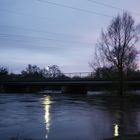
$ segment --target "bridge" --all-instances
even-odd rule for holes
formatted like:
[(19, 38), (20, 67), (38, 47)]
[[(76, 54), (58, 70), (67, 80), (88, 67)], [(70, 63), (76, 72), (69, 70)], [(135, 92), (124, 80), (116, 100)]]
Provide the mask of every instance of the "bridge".
[[(61, 90), (66, 93), (69, 92), (85, 93), (86, 92), (90, 90), (90, 91), (97, 90), (109, 90), (117, 88), (119, 82), (117, 81), (101, 81), (93, 80), (92, 73), (86, 72), (83, 73), (70, 73), (62, 74), (66, 76), (64, 77), (60, 78), (55, 77), (50, 79), (49, 78), (45, 78), (47, 79), (42, 81), (37, 80), (33, 81), (25, 81), (21, 80), (17, 81), (14, 80), (10, 81), (0, 81), (0, 92), (37, 92), (44, 89), (57, 89)], [(127, 88), (131, 89), (139, 89), (140, 85), (140, 81), (124, 81), (124, 85), (127, 85)]]
[[(2, 92), (6, 91), (11, 92), (11, 91), (24, 92), (34, 92), (39, 91), (45, 89), (56, 89), (61, 90), (66, 93), (71, 92), (84, 93), (90, 90), (90, 91), (103, 90), (108, 90), (115, 89), (117, 86), (119, 82), (115, 81), (101, 81), (83, 80), (49, 80), (47, 81), (6, 81), (0, 82), (0, 91)], [(140, 85), (140, 81), (126, 81), (123, 84), (129, 86), (126, 88), (133, 89), (139, 89)]]

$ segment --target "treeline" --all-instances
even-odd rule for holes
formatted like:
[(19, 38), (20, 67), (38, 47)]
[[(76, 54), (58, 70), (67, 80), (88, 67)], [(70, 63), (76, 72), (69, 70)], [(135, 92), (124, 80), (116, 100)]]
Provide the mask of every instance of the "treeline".
[[(26, 70), (22, 70), (20, 74), (9, 73), (8, 69), (3, 67), (0, 67), (0, 81), (40, 81), (57, 79), (60, 80), (69, 79), (73, 79), (77, 80), (80, 79), (97, 80), (111, 80), (115, 81), (119, 79), (118, 75), (118, 71), (115, 68), (111, 67), (110, 68), (106, 67), (100, 67), (95, 70), (86, 76), (75, 76), (71, 77), (67, 76), (60, 70), (59, 66), (55, 65), (50, 66), (46, 68), (42, 68), (42, 69), (37, 66), (38, 65), (33, 65), (29, 64), (25, 69)], [(129, 80), (135, 81), (140, 80), (140, 70), (127, 70), (127, 73), (124, 74), (124, 80)]]
[(42, 68), (42, 69), (37, 66), (38, 65), (33, 65), (29, 64), (25, 69), (26, 70), (22, 70), (20, 74), (10, 73), (9, 73), (8, 69), (4, 67), (0, 67), (0, 80), (3, 81), (23, 81), (27, 80), (25, 81), (41, 80), (51, 79), (58, 78), (58, 79), (61, 78), (66, 78), (60, 69), (59, 66), (55, 65), (50, 66), (46, 68)]
[[(115, 80), (113, 81), (119, 80), (119, 75), (117, 69), (113, 67), (100, 67), (96, 69), (93, 73), (94, 77), (93, 75), (94, 78), (92, 79), (97, 80)], [(129, 69), (123, 74), (123, 78), (125, 81), (129, 81), (133, 80), (131, 81), (136, 81), (140, 80), (140, 70), (136, 70)]]

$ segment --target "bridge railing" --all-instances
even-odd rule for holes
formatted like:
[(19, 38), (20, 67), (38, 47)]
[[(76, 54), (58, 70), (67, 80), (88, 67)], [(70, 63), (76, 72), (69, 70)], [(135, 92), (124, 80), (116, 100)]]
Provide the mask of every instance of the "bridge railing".
[(47, 75), (43, 75), (46, 79), (50, 78), (54, 79), (52, 78), (57, 79), (55, 78), (64, 79), (68, 78), (71, 79), (85, 78), (93, 78), (94, 76), (95, 75), (91, 72), (75, 72), (71, 73), (58, 73)]
[(72, 73), (63, 73), (64, 76), (71, 78), (93, 78), (94, 76), (95, 75), (91, 72), (76, 72)]

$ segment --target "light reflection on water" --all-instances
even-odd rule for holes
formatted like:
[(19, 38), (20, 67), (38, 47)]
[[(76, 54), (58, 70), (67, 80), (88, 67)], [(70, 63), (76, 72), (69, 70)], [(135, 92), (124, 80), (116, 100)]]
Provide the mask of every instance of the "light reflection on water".
[(116, 110), (115, 113), (115, 117), (114, 130), (114, 136), (116, 137), (120, 135), (119, 133), (120, 129), (119, 126), (120, 128), (119, 124), (119, 121), (121, 117), (120, 112), (120, 110)]
[(44, 104), (45, 110), (45, 114), (44, 119), (45, 117), (46, 131), (47, 131), (46, 134), (46, 139), (48, 139), (48, 137), (50, 126), (50, 113), (51, 101), (50, 96), (46, 96), (45, 98), (44, 96)]
[(118, 124), (114, 124), (114, 136), (119, 136), (119, 125)]

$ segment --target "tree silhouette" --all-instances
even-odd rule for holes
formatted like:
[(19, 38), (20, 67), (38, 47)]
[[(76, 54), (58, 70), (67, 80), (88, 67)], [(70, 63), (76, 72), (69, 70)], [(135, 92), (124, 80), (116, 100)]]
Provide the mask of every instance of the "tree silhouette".
[(105, 65), (107, 67), (113, 67), (117, 70), (119, 79), (118, 78), (119, 82), (120, 95), (124, 94), (123, 93), (123, 88), (124, 74), (126, 74), (128, 70), (133, 70), (137, 68), (136, 60), (138, 53), (137, 49), (135, 48), (135, 44), (137, 43), (139, 38), (138, 37), (140, 29), (140, 26), (136, 25), (135, 24), (134, 20), (130, 14), (126, 12), (124, 12), (123, 15), (119, 15), (112, 20), (110, 25), (109, 26), (106, 31), (102, 31), (101, 33), (101, 37), (97, 44), (96, 49), (97, 49), (95, 54), (96, 58), (96, 63), (92, 62), (92, 67), (94, 67), (98, 62), (98, 64), (101, 63), (97, 66), (101, 66)]
[(62, 73), (59, 67), (60, 66), (54, 65), (50, 66), (48, 66), (48, 72), (50, 76), (51, 77), (55, 78), (62, 75)]

